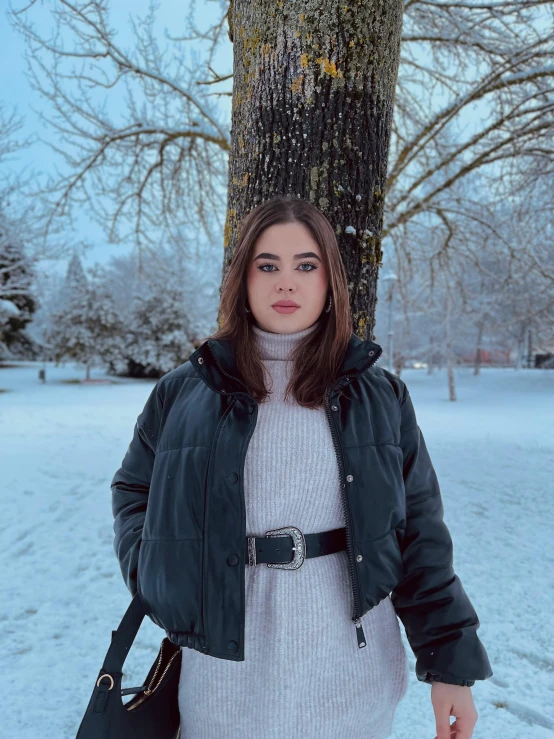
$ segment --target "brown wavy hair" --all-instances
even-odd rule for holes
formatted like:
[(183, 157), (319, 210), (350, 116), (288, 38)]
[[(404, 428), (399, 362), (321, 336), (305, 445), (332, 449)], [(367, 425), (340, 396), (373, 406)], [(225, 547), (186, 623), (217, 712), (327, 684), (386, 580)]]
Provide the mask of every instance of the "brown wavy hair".
[(330, 313), (322, 312), (316, 322), (320, 325), (296, 347), (291, 356), (293, 367), (285, 398), (292, 392), (297, 403), (308, 408), (322, 407), (327, 389), (337, 375), (352, 333), (352, 323), (346, 273), (333, 228), (322, 212), (309, 201), (292, 196), (275, 196), (252, 209), (241, 221), (237, 243), (222, 286), (218, 317), (220, 328), (210, 338), (232, 340), (241, 377), (256, 400), (262, 402), (270, 394), (264, 383), (264, 370), (251, 327), (255, 321), (252, 314), (245, 311), (247, 303), (247, 288), (246, 275), (258, 237), (270, 225), (296, 222), (304, 224), (318, 243), (329, 278), (329, 292), (333, 299)]

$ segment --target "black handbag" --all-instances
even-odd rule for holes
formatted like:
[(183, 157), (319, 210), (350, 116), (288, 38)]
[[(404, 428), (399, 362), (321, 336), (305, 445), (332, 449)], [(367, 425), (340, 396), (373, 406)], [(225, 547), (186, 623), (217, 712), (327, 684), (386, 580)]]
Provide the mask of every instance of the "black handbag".
[[(145, 615), (144, 608), (140, 596), (136, 592), (117, 630), (112, 631), (112, 639), (96, 681), (92, 694), (75, 739), (180, 739), (180, 717), (178, 705), (178, 691), (182, 654), (181, 647), (164, 637), (157, 657), (152, 665), (142, 686), (122, 689), (121, 684), (123, 665)], [(135, 697), (123, 704), (121, 696), (134, 693)]]

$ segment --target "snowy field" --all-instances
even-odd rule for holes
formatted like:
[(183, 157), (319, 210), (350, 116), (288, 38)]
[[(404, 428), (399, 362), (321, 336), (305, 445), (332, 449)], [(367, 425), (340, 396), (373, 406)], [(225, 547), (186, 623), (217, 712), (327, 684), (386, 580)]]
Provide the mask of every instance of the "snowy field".
[[(1, 546), (0, 597), (0, 654), (2, 682), (1, 739), (74, 739), (110, 639), (111, 630), (117, 626), (130, 600), (114, 554), (110, 483), (131, 439), (134, 423), (155, 381), (121, 381), (105, 385), (66, 384), (62, 381), (83, 378), (82, 368), (48, 366), (45, 386), (37, 380), (38, 364), (24, 363), (16, 368), (0, 368), (0, 394)], [(446, 519), (454, 540), (455, 568), (482, 621), (479, 635), (487, 649), (495, 675), (490, 680), (477, 682), (472, 690), (479, 715), (473, 739), (548, 739), (554, 735), (554, 371), (484, 369), (478, 378), (468, 369), (456, 370), (458, 402), (448, 402), (445, 372), (429, 377), (421, 369), (403, 372), (441, 485)], [(435, 739), (435, 728), (429, 686), (416, 681), (413, 656), (406, 641), (412, 683), (396, 714), (393, 739)], [(139, 685), (156, 655), (164, 633), (146, 617), (125, 664), (124, 686)]]

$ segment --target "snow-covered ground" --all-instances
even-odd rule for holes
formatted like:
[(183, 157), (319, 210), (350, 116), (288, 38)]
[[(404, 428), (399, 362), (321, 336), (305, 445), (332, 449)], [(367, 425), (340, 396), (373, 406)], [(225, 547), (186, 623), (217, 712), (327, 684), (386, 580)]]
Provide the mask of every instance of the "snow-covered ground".
[[(0, 588), (1, 739), (74, 739), (110, 639), (111, 630), (118, 625), (130, 599), (114, 555), (110, 483), (130, 441), (135, 421), (155, 381), (121, 381), (105, 385), (66, 384), (61, 381), (85, 376), (80, 367), (47, 367), (47, 384), (38, 382), (38, 364), (24, 363), (16, 368), (0, 368), (0, 393), (1, 549)], [(408, 370), (404, 374), (441, 485), (446, 521), (454, 539), (455, 568), (481, 619), (479, 634), (489, 654), (495, 675), (472, 688), (479, 717), (473, 739), (546, 739), (554, 734), (554, 371), (484, 369), (478, 378), (468, 369), (456, 370), (458, 402), (448, 402), (444, 371), (429, 377), (421, 370)], [(436, 730), (428, 686), (416, 680), (413, 657), (406, 640), (412, 683), (397, 712), (392, 739), (434, 739)], [(145, 618), (125, 665), (124, 687), (139, 684), (156, 655), (164, 632)]]

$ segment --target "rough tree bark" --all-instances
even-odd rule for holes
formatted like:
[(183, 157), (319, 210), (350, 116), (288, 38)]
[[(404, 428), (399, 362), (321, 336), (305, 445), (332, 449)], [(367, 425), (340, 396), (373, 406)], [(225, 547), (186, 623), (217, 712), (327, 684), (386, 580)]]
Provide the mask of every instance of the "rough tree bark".
[(334, 225), (348, 278), (354, 332), (362, 338), (373, 338), (378, 272), (382, 260), (381, 239), (388, 153), (399, 61), (403, 7), (403, 0), (308, 0), (287, 2), (271, 0), (233, 0), (229, 10), (229, 33), (234, 49), (231, 147), (223, 274), (227, 271), (237, 237), (237, 226), (251, 208), (275, 195), (293, 193), (314, 203)]

